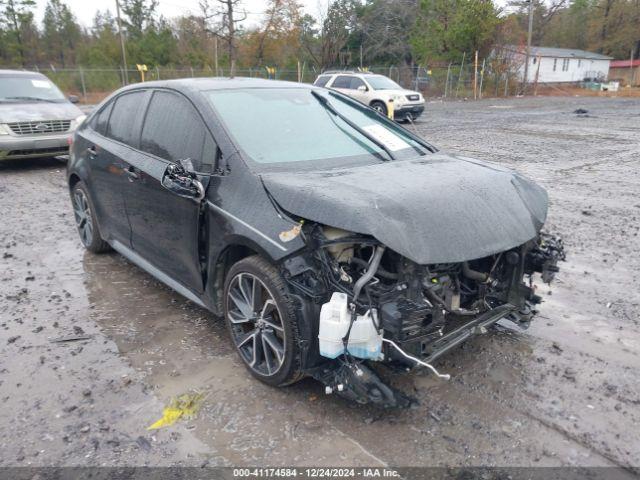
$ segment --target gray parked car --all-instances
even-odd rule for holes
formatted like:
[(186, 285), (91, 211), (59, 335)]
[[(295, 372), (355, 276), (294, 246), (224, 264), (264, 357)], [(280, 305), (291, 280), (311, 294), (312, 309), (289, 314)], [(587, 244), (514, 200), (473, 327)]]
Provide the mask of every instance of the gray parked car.
[(69, 140), (77, 127), (86, 118), (81, 110), (71, 103), (77, 102), (77, 97), (66, 98), (60, 90), (44, 75), (34, 72), (6, 70), (0, 70), (0, 159), (16, 158), (50, 157), (68, 154)]

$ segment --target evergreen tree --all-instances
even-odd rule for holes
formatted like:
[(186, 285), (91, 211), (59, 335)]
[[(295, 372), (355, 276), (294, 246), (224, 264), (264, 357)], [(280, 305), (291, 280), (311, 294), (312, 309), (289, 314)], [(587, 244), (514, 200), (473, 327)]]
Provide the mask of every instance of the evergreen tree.
[(46, 6), (43, 22), (43, 35), (44, 45), (49, 59), (56, 60), (62, 67), (75, 64), (76, 50), (81, 36), (81, 32), (80, 28), (77, 24), (73, 15), (67, 5), (58, 0), (49, 0)]
[(27, 58), (33, 56), (33, 52), (28, 52), (26, 47), (29, 42), (30, 33), (34, 32), (33, 23), (33, 9), (35, 6), (35, 0), (0, 0), (0, 25), (3, 30), (2, 42), (5, 56), (10, 63), (17, 63), (22, 66), (26, 66)]

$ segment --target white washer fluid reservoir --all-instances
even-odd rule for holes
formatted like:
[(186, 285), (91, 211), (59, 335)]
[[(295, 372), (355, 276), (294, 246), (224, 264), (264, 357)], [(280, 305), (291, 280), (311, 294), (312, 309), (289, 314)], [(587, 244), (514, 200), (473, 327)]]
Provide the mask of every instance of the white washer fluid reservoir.
[[(322, 305), (320, 314), (319, 335), (319, 349), (322, 356), (334, 359), (344, 353), (343, 338), (346, 334), (349, 327), (351, 316), (348, 306), (348, 296), (340, 292), (333, 292), (330, 301)], [(371, 312), (367, 311), (364, 315), (358, 315), (352, 327), (347, 348), (352, 356), (363, 359), (381, 360), (382, 335), (377, 332), (371, 316)]]

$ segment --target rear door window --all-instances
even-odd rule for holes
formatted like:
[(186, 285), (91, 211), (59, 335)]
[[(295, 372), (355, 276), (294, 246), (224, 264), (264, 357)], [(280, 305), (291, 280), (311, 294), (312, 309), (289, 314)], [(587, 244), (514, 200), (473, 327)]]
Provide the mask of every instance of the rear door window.
[(107, 136), (115, 140), (119, 141), (137, 149), (139, 133), (136, 123), (141, 110), (144, 107), (146, 91), (137, 91), (135, 92), (127, 93), (120, 96), (116, 99), (109, 120), (108, 125)]
[(350, 89), (351, 81), (352, 77), (348, 76), (340, 75), (341, 76), (337, 76), (332, 85), (332, 88), (337, 88)]
[(351, 89), (356, 90), (361, 86), (366, 86), (363, 80), (357, 77), (353, 77), (351, 78), (350, 87)]
[(213, 165), (217, 148), (202, 119), (191, 103), (181, 95), (165, 91), (156, 91), (153, 95), (146, 116), (142, 132), (140, 149), (153, 155), (174, 163), (184, 159), (190, 159), (197, 170), (202, 170), (203, 165)]

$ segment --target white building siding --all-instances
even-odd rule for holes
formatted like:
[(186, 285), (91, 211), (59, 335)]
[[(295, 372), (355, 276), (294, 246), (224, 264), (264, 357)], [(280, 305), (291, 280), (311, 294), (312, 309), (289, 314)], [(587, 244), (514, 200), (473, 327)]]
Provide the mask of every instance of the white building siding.
[[(588, 77), (601, 77), (606, 80), (608, 73), (610, 60), (601, 60), (570, 58), (549, 57), (530, 58), (528, 77), (528, 82), (534, 82), (536, 78), (536, 74), (538, 71), (538, 82), (543, 83), (566, 82), (579, 82)], [(524, 78), (524, 57), (520, 69), (520, 77)], [(538, 61), (540, 62), (539, 68)]]
[[(580, 50), (549, 47), (536, 47), (532, 46), (529, 58), (528, 83), (536, 82), (536, 74), (539, 83), (581, 82), (586, 78), (597, 78), (607, 80), (611, 57), (595, 53)], [(506, 46), (503, 52), (521, 79), (523, 79), (526, 55), (524, 47)]]

